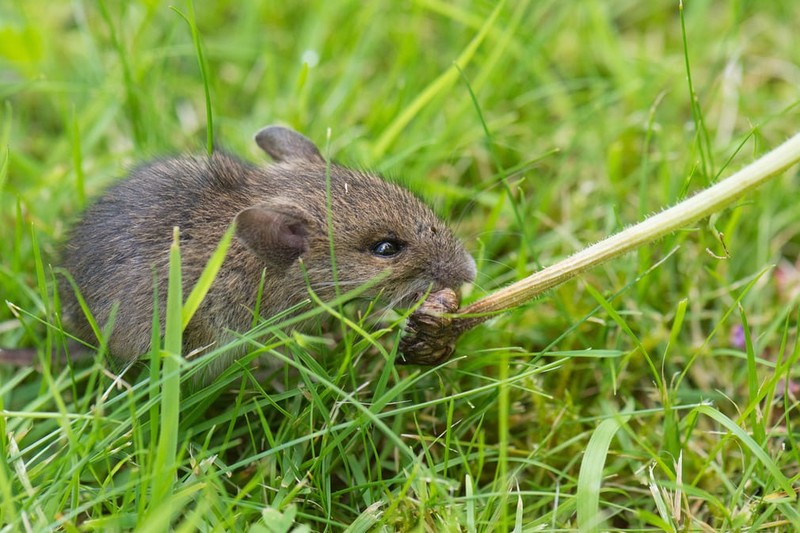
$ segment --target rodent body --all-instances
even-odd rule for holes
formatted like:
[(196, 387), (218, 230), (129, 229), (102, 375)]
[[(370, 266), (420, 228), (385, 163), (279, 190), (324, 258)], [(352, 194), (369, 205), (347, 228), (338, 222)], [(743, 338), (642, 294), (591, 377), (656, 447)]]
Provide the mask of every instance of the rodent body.
[[(154, 297), (153, 278), (157, 278), (162, 318), (166, 294), (169, 249), (174, 227), (179, 226), (184, 294), (193, 286), (225, 231), (235, 220), (235, 236), (222, 266), (208, 294), (184, 332), (184, 353), (222, 344), (250, 328), (263, 274), (263, 290), (259, 313), (270, 317), (308, 299), (308, 285), (324, 300), (334, 298), (335, 291), (330, 252), (326, 174), (330, 181), (330, 214), (338, 283), (343, 293), (380, 276), (380, 280), (363, 294), (367, 297), (379, 296), (390, 304), (410, 304), (428, 291), (457, 287), (475, 278), (475, 263), (447, 226), (413, 194), (372, 174), (326, 162), (313, 143), (295, 131), (280, 127), (267, 127), (256, 135), (256, 143), (275, 160), (271, 165), (255, 166), (220, 151), (205, 157), (183, 157), (158, 161), (135, 169), (128, 178), (111, 187), (87, 212), (73, 229), (64, 251), (63, 262), (101, 330), (107, 324), (116, 308), (107, 350), (117, 359), (131, 362), (150, 349)], [(66, 327), (85, 342), (98, 342), (69, 285), (64, 283), (61, 290)], [(238, 353), (219, 359), (206, 377), (217, 375)]]

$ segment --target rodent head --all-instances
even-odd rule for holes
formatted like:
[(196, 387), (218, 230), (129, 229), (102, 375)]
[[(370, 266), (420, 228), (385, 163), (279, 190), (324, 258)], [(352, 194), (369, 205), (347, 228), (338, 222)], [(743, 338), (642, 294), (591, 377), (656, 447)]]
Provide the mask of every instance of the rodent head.
[[(436, 291), (446, 287), (456, 289), (475, 278), (475, 262), (448, 228), (427, 206), (411, 193), (372, 174), (327, 163), (313, 143), (293, 130), (273, 126), (262, 129), (256, 136), (256, 143), (277, 162), (264, 169), (272, 194), (265, 195), (265, 200), (241, 211), (236, 218), (236, 235), (248, 249), (267, 263), (267, 267), (303, 274), (296, 260), (301, 259), (312, 288), (323, 297), (333, 296), (333, 283), (328, 226), (329, 210), (339, 285), (343, 293), (375, 279), (380, 279), (364, 296), (373, 297), (379, 294), (392, 305), (409, 305), (429, 290)], [(330, 181), (330, 210), (326, 190), (326, 175)]]

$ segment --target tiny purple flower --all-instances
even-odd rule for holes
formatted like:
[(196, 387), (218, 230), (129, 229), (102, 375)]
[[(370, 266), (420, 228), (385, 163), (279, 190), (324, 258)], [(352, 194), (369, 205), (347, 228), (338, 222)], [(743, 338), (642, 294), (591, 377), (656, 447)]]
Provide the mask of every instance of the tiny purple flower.
[(735, 325), (731, 330), (729, 336), (729, 341), (733, 347), (740, 349), (745, 349), (746, 341), (743, 326), (741, 325)]

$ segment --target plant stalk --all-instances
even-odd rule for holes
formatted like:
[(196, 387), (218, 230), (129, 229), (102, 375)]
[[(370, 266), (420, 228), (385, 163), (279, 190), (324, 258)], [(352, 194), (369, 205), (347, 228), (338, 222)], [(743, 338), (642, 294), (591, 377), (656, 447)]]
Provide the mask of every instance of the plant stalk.
[[(409, 319), (408, 334), (401, 346), (406, 362), (437, 363), (447, 359), (458, 336), (465, 331), (485, 321), (495, 314), (513, 309), (535, 298), (544, 292), (565, 282), (590, 269), (691, 224), (724, 208), (800, 160), (800, 134), (796, 134), (782, 144), (731, 176), (663, 211), (647, 218), (639, 223), (588, 247), (557, 263), (532, 274), (477, 301), (451, 314), (447, 320), (433, 319), (441, 309), (422, 305)], [(427, 354), (421, 358), (415, 354), (420, 351)]]

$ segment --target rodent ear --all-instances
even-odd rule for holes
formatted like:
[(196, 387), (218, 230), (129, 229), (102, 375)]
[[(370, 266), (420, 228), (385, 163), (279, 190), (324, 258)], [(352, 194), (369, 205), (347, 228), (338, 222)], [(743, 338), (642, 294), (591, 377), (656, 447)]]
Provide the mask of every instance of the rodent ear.
[(295, 214), (288, 213), (286, 209), (278, 209), (261, 205), (245, 209), (238, 213), (235, 220), (236, 228), (236, 236), (256, 255), (272, 265), (280, 267), (286, 267), (297, 259), (307, 248), (308, 223), (303, 217)]
[(259, 147), (269, 155), (277, 162), (294, 160), (320, 163), (324, 163), (324, 159), (315, 144), (307, 138), (294, 130), (279, 126), (267, 126), (256, 133), (255, 140)]

